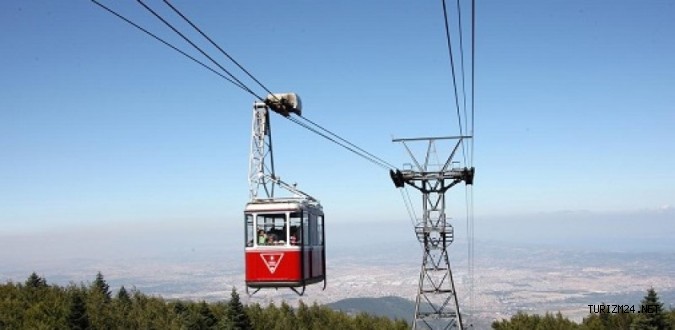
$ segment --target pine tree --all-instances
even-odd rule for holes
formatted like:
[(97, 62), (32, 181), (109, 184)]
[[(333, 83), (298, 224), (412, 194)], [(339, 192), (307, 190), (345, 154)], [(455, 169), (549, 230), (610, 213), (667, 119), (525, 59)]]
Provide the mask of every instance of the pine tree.
[(280, 316), (277, 324), (280, 328), (284, 329), (297, 328), (298, 324), (297, 319), (295, 313), (293, 309), (289, 304), (284, 301), (283, 300), (279, 308)]
[(121, 286), (121, 287), (118, 292), (117, 297), (118, 300), (123, 304), (128, 306), (132, 304), (130, 296), (124, 286)]
[(605, 328), (609, 328), (610, 326), (610, 320), (611, 314), (608, 312), (610, 307), (603, 302), (600, 306), (600, 312), (599, 317), (603, 326), (605, 326)]
[[(264, 322), (263, 308), (261, 307), (259, 303), (254, 303), (246, 306), (246, 313), (249, 318), (251, 325), (253, 329), (259, 329), (263, 328)], [(229, 307), (228, 310), (229, 312)]]
[(176, 315), (181, 316), (182, 316), (188, 312), (188, 309), (182, 301), (177, 301), (173, 306), (173, 310)]
[(208, 304), (204, 301), (202, 301), (199, 305), (199, 309), (198, 309), (201, 322), (200, 323), (207, 328), (212, 328), (217, 324), (218, 320), (211, 310), (210, 309)]
[(111, 292), (109, 288), (109, 286), (104, 279), (104, 278), (100, 271), (96, 274), (96, 278), (93, 284), (93, 289), (101, 293), (105, 297), (105, 301), (108, 302), (111, 300)]
[(235, 288), (233, 288), (231, 294), (231, 298), (228, 304), (228, 310), (227, 317), (229, 322), (234, 329), (241, 330), (247, 330), (252, 329), (251, 321), (246, 313), (245, 309)]
[(636, 318), (631, 325), (631, 328), (638, 330), (670, 330), (672, 329), (669, 323), (667, 322), (662, 303), (660, 302), (657, 294), (654, 288), (650, 288), (641, 302), (642, 306), (645, 310)]
[(40, 277), (34, 271), (28, 278), (25, 283), (26, 287), (33, 288), (45, 288), (47, 287), (47, 283), (45, 279)]
[(298, 322), (298, 328), (301, 329), (310, 329), (312, 325), (312, 315), (308, 306), (301, 300), (300, 299), (299, 304), (297, 310), (296, 315)]
[(68, 317), (68, 324), (70, 329), (75, 330), (82, 330), (89, 329), (90, 325), (85, 303), (81, 293), (77, 291), (72, 294), (70, 309)]

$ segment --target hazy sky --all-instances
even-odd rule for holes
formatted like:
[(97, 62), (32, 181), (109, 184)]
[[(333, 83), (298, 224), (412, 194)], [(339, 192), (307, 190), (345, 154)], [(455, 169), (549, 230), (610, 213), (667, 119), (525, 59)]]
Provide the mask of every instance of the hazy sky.
[[(118, 223), (153, 223), (164, 221), (239, 221), (248, 196), (247, 179), (252, 97), (87, 1), (0, 1), (0, 73), (0, 235), (60, 227)], [(475, 213), (484, 219), (566, 211), (623, 212), (634, 214), (641, 210), (668, 210), (675, 202), (675, 22), (675, 2), (669, 1), (477, 1), (476, 72)], [(174, 1), (176, 5), (252, 73), (275, 92), (297, 92), (303, 99), (305, 116), (396, 165), (409, 161), (401, 146), (391, 143), (391, 138), (458, 134), (440, 1)], [(275, 115), (273, 120), (276, 168), (281, 177), (322, 200), (329, 221), (351, 222), (408, 218), (399, 193), (391, 184), (387, 172)], [(185, 50), (190, 49), (134, 1), (102, 1)], [(161, 1), (148, 1), (153, 7), (163, 8)], [(453, 192), (463, 201), (464, 188)]]

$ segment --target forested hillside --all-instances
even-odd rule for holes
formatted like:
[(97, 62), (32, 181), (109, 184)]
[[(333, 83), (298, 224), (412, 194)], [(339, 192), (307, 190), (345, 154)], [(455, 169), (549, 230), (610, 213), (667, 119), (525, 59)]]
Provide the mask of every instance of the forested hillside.
[(0, 285), (0, 329), (329, 329), (406, 329), (410, 326), (402, 320), (394, 321), (387, 318), (360, 314), (352, 316), (316, 304), (308, 306), (301, 302), (296, 309), (283, 302), (279, 306), (272, 304), (266, 308), (256, 304), (245, 306), (241, 303), (237, 291), (233, 290), (229, 301), (216, 303), (170, 300), (148, 296), (134, 289), (128, 290), (122, 286), (114, 295), (100, 272), (91, 284), (72, 284), (64, 287), (50, 284), (43, 278), (33, 272), (24, 283), (8, 283)]
[(356, 313), (363, 312), (374, 315), (384, 316), (393, 319), (402, 319), (410, 322), (414, 318), (415, 302), (404, 298), (391, 296), (376, 298), (349, 298), (330, 303), (326, 305), (332, 309), (345, 312), (351, 315)]

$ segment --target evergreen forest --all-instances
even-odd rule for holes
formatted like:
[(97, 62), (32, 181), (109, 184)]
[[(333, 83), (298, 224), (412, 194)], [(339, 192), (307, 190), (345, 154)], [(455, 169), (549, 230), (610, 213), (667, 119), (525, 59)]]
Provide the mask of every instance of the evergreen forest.
[(101, 273), (97, 274), (94, 281), (89, 284), (71, 284), (65, 287), (46, 283), (48, 282), (33, 272), (24, 283), (8, 283), (0, 284), (0, 329), (161, 329), (366, 329), (408, 329), (410, 325), (402, 320), (393, 320), (366, 314), (350, 315), (316, 304), (309, 306), (301, 301), (295, 309), (284, 302), (263, 307), (258, 304), (243, 305), (237, 292), (234, 288), (228, 302), (217, 302), (169, 300), (144, 294), (135, 289), (128, 290), (122, 286), (114, 295)]

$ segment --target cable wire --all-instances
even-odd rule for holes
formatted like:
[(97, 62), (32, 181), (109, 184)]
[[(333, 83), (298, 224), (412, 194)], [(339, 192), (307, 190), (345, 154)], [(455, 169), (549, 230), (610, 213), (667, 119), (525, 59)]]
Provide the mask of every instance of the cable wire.
[(350, 142), (336, 134), (318, 124), (303, 116), (298, 118), (300, 118), (304, 120), (318, 128), (323, 131), (345, 143), (367, 155), (381, 163), (386, 165), (390, 169), (395, 169), (397, 168), (386, 161), (359, 147)]
[[(404, 186), (403, 188), (399, 189), (401, 191), (401, 195), (403, 200), (413, 228), (413, 230), (417, 236), (416, 225), (417, 227), (417, 217), (414, 210), (414, 206), (410, 197), (408, 189)], [(419, 240), (416, 236), (416, 239), (421, 248), (423, 249), (423, 243), (419, 241)]]
[(412, 212), (414, 220), (413, 226), (417, 226), (416, 225), (418, 218), (414, 209), (412, 200), (407, 186), (403, 186), (408, 202), (411, 207)]
[[(462, 23), (462, 13), (460, 0), (456, 0), (458, 20), (458, 32), (461, 64), (462, 94), (464, 122), (460, 113), (459, 99), (457, 89), (457, 85), (453, 55), (451, 37), (449, 27), (447, 9), (445, 0), (442, 0), (445, 24), (445, 29), (451, 68), (452, 70), (452, 79), (455, 95), (455, 105), (457, 112), (460, 134), (465, 129), (471, 137), (471, 141), (468, 142), (469, 163), (467, 163), (467, 159), (464, 141), (461, 141), (462, 151), (464, 162), (468, 167), (473, 167), (474, 156), (475, 102), (475, 0), (471, 1), (471, 85), (470, 95), (471, 99), (470, 103), (471, 109), (470, 120), (467, 113), (467, 104), (465, 64), (465, 54), (463, 42), (464, 34)], [(473, 185), (465, 185), (466, 226), (467, 238), (467, 250), (468, 302), (468, 314), (473, 320), (475, 315), (474, 306), (475, 296), (474, 287), (475, 265), (475, 231), (473, 193)]]
[(172, 10), (182, 18), (199, 33), (215, 47), (245, 73), (254, 81), (267, 92), (272, 95), (274, 95), (270, 90), (257, 79), (224, 50), (217, 44), (199, 28), (190, 20), (182, 13), (167, 0), (163, 0)]
[(471, 135), (470, 162), (470, 166), (473, 166), (474, 149), (475, 123), (474, 119), (475, 117), (475, 0), (472, 0), (472, 8), (471, 12), (472, 16), (471, 23), (472, 24), (471, 31), (471, 35), (472, 39), (471, 44), (471, 84)]
[[(470, 186), (466, 185), (467, 211), (467, 217), (469, 233), (469, 246), (468, 250), (469, 258), (469, 307), (473, 314), (475, 314), (475, 229), (474, 202), (473, 185)], [(470, 162), (469, 166), (473, 167), (474, 163), (475, 115), (475, 0), (472, 0), (471, 7), (471, 129), (470, 133), (472, 137), (470, 143)]]
[[(445, 0), (442, 0), (444, 18), (446, 37), (448, 48), (448, 53), (450, 61), (451, 66), (452, 78), (454, 93), (456, 112), (457, 113), (460, 135), (463, 135), (462, 119), (460, 111), (459, 101), (459, 97), (457, 89), (456, 77), (454, 59), (453, 55), (451, 38), (450, 33), (448, 21), (447, 9)], [(462, 151), (465, 165), (466, 163), (466, 153), (463, 140), (462, 142)]]
[(459, 38), (461, 71), (462, 91), (463, 110), (465, 121), (464, 119), (465, 131), (468, 131), (468, 124), (467, 107), (466, 103), (467, 99), (466, 95), (465, 76), (464, 50), (463, 43), (463, 39), (462, 16), (462, 12), (460, 4), (460, 0), (457, 0), (456, 3), (457, 7), (458, 19), (458, 32)]
[(468, 310), (470, 315), (473, 314), (474, 300), (474, 267), (475, 263), (474, 248), (474, 228), (473, 205), (473, 190), (471, 186), (467, 185), (465, 187), (466, 227), (467, 235), (467, 264), (468, 286)]
[(406, 196), (405, 195), (404, 190), (407, 192), (407, 191), (404, 186), (404, 189), (400, 189), (399, 189), (405, 206), (410, 219), (411, 224), (413, 228), (413, 230), (416, 226), (416, 218), (413, 214), (412, 206), (410, 205), (408, 200), (406, 200)]
[(319, 135), (336, 144), (344, 148), (365, 159), (372, 163), (385, 169), (395, 169), (390, 167), (385, 163), (383, 163), (376, 158), (370, 157), (354, 148), (350, 147), (331, 137), (306, 124), (301, 122), (294, 117), (288, 116), (290, 117), (284, 117), (292, 122), (314, 133)]
[(105, 10), (141, 31), (172, 49), (205, 68), (215, 74), (228, 81), (237, 87), (243, 90), (248, 92), (246, 88), (235, 81), (227, 77), (221, 73), (185, 52), (163, 39), (137, 24), (120, 14), (106, 6), (100, 3), (96, 0), (91, 1)]
[(215, 60), (205, 52), (198, 46), (177, 29), (160, 15), (151, 8), (145, 4), (142, 0), (137, 0), (137, 2), (143, 6), (143, 7), (177, 34), (184, 40), (190, 44), (194, 48), (207, 58), (218, 67), (234, 80), (238, 82), (244, 89), (246, 91), (261, 101), (265, 99), (258, 95), (242, 82)]

